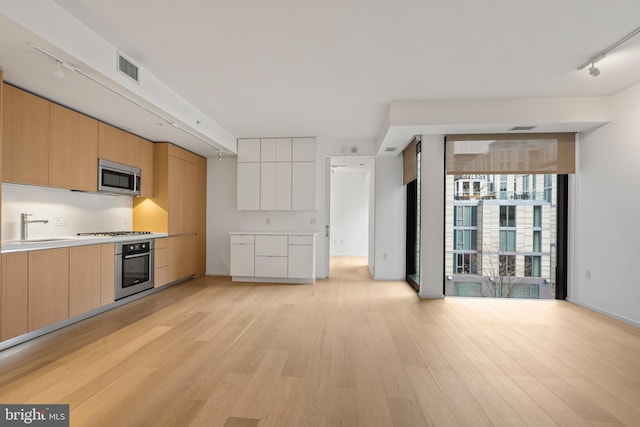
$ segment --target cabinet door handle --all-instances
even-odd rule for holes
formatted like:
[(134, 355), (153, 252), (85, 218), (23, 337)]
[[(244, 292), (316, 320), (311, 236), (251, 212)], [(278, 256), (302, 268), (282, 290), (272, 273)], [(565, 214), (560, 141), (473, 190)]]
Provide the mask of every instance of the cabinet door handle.
[(331, 226), (327, 225), (325, 227), (325, 236), (328, 237), (329, 237), (330, 233), (330, 227)]

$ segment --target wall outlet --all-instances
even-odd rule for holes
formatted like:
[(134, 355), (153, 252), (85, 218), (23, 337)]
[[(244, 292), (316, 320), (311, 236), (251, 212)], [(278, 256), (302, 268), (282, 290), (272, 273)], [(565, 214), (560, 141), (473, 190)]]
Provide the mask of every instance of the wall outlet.
[(59, 217), (55, 217), (54, 222), (54, 226), (66, 226), (68, 225), (66, 217), (61, 216)]
[(586, 270), (585, 271), (585, 279), (590, 280), (591, 278), (591, 271), (592, 270), (588, 269)]
[(388, 255), (385, 251), (383, 254), (383, 260), (387, 260), (388, 259)]
[(316, 218), (313, 217), (309, 219), (311, 220), (309, 221), (310, 225), (315, 225), (316, 223)]
[(266, 224), (269, 225), (270, 223), (270, 218), (266, 218)]

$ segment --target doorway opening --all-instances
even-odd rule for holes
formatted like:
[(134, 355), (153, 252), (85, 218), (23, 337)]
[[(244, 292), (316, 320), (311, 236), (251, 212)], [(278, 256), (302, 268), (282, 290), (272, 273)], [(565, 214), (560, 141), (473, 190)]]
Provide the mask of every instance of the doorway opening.
[[(329, 223), (327, 241), (328, 276), (330, 276), (335, 260), (339, 258), (352, 258), (352, 262), (345, 265), (369, 265), (369, 255), (373, 253), (371, 246), (373, 242), (372, 233), (373, 206), (372, 199), (374, 180), (374, 159), (370, 157), (331, 157), (329, 162), (328, 203), (328, 213)], [(344, 267), (344, 262), (338, 263)]]

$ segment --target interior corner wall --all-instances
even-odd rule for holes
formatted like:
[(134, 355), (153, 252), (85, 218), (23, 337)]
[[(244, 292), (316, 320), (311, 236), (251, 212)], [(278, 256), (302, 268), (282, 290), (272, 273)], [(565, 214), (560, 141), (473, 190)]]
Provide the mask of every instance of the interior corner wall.
[(419, 296), (423, 298), (443, 298), (444, 258), (444, 185), (445, 179), (444, 156), (444, 135), (422, 135), (421, 146), (421, 224), (420, 285)]
[(380, 157), (376, 158), (375, 174), (375, 254), (373, 278), (377, 280), (405, 280), (405, 222), (406, 190), (402, 183), (402, 156), (394, 157)]
[(375, 240), (376, 232), (375, 228), (376, 220), (376, 216), (375, 212), (376, 206), (376, 161), (374, 160), (372, 169), (369, 171), (368, 180), (369, 189), (368, 224), (368, 267), (372, 278), (375, 277)]
[(640, 147), (638, 140), (640, 133), (640, 83), (611, 97), (612, 121), (595, 131), (581, 134), (578, 143), (578, 166), (573, 187), (575, 207), (572, 211), (573, 246), (570, 250), (573, 268), (570, 272), (568, 300), (635, 325), (640, 327), (640, 289), (637, 269), (640, 234), (640, 223), (635, 217), (640, 210), (640, 198), (638, 194)]

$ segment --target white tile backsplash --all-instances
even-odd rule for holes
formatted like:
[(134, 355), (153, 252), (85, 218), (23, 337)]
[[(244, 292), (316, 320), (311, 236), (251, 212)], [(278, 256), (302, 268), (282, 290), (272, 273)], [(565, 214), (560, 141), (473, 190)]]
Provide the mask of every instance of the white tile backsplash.
[[(15, 240), (20, 239), (20, 223), (21, 213), (30, 213), (34, 215), (29, 219), (45, 219), (50, 221), (46, 224), (39, 223), (29, 224), (29, 238), (43, 238), (71, 236), (81, 232), (132, 230), (132, 212), (133, 198), (129, 196), (116, 196), (101, 194), (77, 192), (52, 188), (39, 187), (4, 183), (2, 187), (2, 240)], [(56, 223), (66, 223), (66, 225), (56, 225)]]

